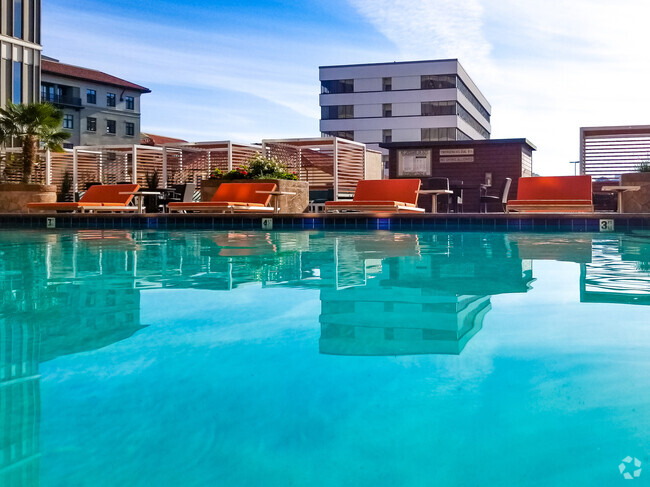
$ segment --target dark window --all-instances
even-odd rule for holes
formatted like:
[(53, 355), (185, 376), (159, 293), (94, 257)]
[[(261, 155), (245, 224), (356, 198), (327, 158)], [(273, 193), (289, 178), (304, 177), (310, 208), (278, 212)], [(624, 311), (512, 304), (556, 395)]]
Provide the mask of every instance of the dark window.
[(68, 129), (73, 129), (74, 127), (74, 118), (72, 114), (65, 114), (63, 120), (63, 128)]
[(383, 104), (382, 107), (382, 116), (385, 117), (391, 117), (392, 115), (392, 104)]
[(324, 120), (335, 119), (339, 119), (354, 118), (354, 105), (341, 105), (339, 106), (325, 106), (321, 107), (321, 118)]
[(348, 139), (349, 140), (354, 140), (354, 132), (352, 131), (332, 131), (330, 132), (322, 132), (323, 136), (331, 136)]
[(126, 127), (125, 132), (127, 136), (134, 136), (135, 132), (135, 124), (132, 122), (126, 122)]
[(126, 96), (125, 99), (126, 109), (133, 110), (134, 110), (134, 97), (130, 96)]
[(352, 79), (347, 79), (345, 80), (329, 80), (321, 82), (321, 93), (326, 94), (345, 93), (349, 93), (353, 92), (353, 88), (354, 84)]
[(456, 115), (456, 101), (443, 101), (441, 102), (421, 102), (421, 115), (424, 116), (455, 115)]
[(22, 102), (22, 96), (23, 92), (22, 85), (22, 62), (13, 61), (13, 92), (12, 101), (17, 104)]
[(13, 0), (13, 36), (18, 38), (22, 38), (23, 34), (23, 0)]
[(389, 130), (382, 130), (382, 142), (384, 143), (388, 143), (392, 142), (392, 130), (388, 129)]
[(386, 78), (382, 78), (382, 90), (385, 91), (391, 91), (392, 89), (392, 78), (388, 77), (384, 77)]
[(484, 128), (465, 108), (458, 104), (458, 116), (467, 123), (478, 132), (486, 139), (489, 139), (490, 135), (487, 129)]
[(96, 90), (88, 89), (86, 91), (86, 100), (88, 104), (96, 104)]
[(421, 89), (439, 89), (456, 88), (456, 75), (421, 75)]
[(116, 105), (116, 95), (113, 93), (107, 93), (106, 105), (109, 107), (115, 107)]
[(490, 119), (490, 115), (487, 110), (483, 107), (476, 97), (473, 95), (469, 89), (462, 80), (458, 79), (458, 89), (470, 102), (481, 114), (489, 123)]
[(453, 128), (422, 128), (421, 131), (421, 141), (443, 141), (456, 140), (456, 133), (457, 129)]
[(72, 149), (74, 148), (74, 144), (72, 143), (63, 143), (63, 148), (66, 149)]
[(96, 132), (97, 128), (97, 119), (92, 117), (88, 117), (87, 120), (87, 126), (86, 130), (92, 132)]
[(106, 133), (109, 134), (116, 134), (116, 121), (114, 120), (107, 120), (106, 123), (107, 123), (106, 128)]

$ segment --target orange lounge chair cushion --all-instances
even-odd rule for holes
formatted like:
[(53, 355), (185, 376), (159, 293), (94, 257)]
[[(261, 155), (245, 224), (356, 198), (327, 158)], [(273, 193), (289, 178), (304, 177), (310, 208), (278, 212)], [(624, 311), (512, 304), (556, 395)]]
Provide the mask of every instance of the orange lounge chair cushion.
[(133, 198), (133, 195), (125, 195), (119, 193), (126, 192), (136, 192), (141, 187), (137, 184), (116, 184), (114, 185), (94, 185), (89, 188), (80, 199), (78, 203), (87, 204), (102, 204), (105, 206), (111, 206), (128, 205)]
[(542, 199), (536, 200), (530, 199), (525, 200), (510, 200), (507, 204), (512, 206), (525, 205), (546, 205), (550, 206), (573, 205), (592, 205), (592, 200), (564, 199), (560, 200)]
[(559, 201), (563, 202), (567, 201), (586, 200), (591, 204), (592, 198), (592, 188), (591, 175), (582, 176), (562, 176), (540, 177), (523, 177), (518, 180), (517, 202), (533, 200), (537, 202), (546, 201)]
[[(271, 195), (267, 193), (259, 193), (256, 191), (275, 191), (277, 187), (275, 183), (222, 183), (212, 197), (211, 202), (246, 202), (243, 204), (254, 204), (257, 206), (267, 206), (271, 200)], [(240, 205), (243, 203), (231, 203)]]
[(381, 201), (388, 203), (395, 202), (402, 202), (416, 206), (420, 187), (420, 179), (390, 179), (386, 180), (362, 180), (358, 181), (353, 200), (356, 203), (362, 201), (376, 202)]
[(352, 207), (377, 206), (396, 207), (400, 206), (409, 207), (415, 207), (415, 205), (411, 203), (407, 203), (398, 201), (387, 201), (383, 200), (373, 201), (357, 201), (353, 200), (351, 201), (334, 201), (326, 202), (325, 205), (327, 207), (334, 207), (339, 206)]
[(206, 202), (172, 202), (167, 206), (171, 207), (202, 208), (200, 207), (213, 208), (211, 207), (217, 208), (221, 207), (226, 208), (233, 206), (250, 207), (264, 207), (267, 206), (259, 203), (238, 202), (217, 201), (210, 201)]

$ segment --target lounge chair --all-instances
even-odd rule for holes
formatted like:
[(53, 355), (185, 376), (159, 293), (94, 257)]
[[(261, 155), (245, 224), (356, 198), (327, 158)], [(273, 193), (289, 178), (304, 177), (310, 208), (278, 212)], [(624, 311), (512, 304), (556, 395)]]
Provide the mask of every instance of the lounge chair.
[(137, 207), (133, 206), (128, 206), (133, 199), (133, 195), (125, 194), (120, 193), (125, 193), (138, 191), (140, 187), (138, 184), (116, 184), (114, 185), (93, 185), (88, 188), (78, 202), (36, 203), (27, 203), (27, 210), (54, 211), (74, 211), (84, 212), (88, 211), (92, 212), (105, 211), (137, 211)]
[(374, 212), (378, 211), (397, 212), (424, 212), (425, 209), (416, 207), (420, 183), (420, 179), (390, 179), (386, 180), (359, 180), (352, 201), (329, 201), (325, 203), (325, 212), (342, 211), (361, 211)]
[(518, 180), (517, 200), (507, 201), (506, 212), (538, 212), (561, 213), (586, 212), (593, 213), (594, 209), (592, 197), (592, 189), (591, 176), (587, 175), (574, 176), (530, 177), (523, 177)]
[(237, 211), (258, 212), (273, 212), (274, 208), (268, 206), (272, 195), (270, 193), (276, 190), (277, 187), (275, 183), (222, 183), (218, 188), (210, 201), (204, 202), (171, 202), (168, 206), (170, 212), (177, 211), (235, 212)]

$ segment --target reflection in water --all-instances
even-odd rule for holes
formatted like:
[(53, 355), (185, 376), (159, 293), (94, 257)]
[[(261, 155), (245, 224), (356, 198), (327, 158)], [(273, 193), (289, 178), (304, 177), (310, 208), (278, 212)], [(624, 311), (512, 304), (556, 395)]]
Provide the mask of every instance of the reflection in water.
[(619, 303), (627, 304), (650, 305), (650, 234), (634, 233), (619, 237), (617, 246), (602, 242), (594, 243), (593, 258), (591, 263), (581, 265), (580, 290), (581, 302)]
[(38, 364), (64, 355), (99, 349), (131, 337), (145, 326), (140, 321), (140, 292), (154, 288), (228, 290), (258, 282), (264, 287), (297, 287), (318, 289), (321, 302), (319, 351), (324, 354), (349, 355), (458, 354), (482, 327), (493, 295), (527, 292), (534, 280), (532, 260), (548, 259), (581, 263), (581, 301), (650, 304), (650, 238), (638, 235), (593, 239), (588, 236), (515, 235), (467, 233), (452, 234), (375, 232), (370, 234), (313, 232), (165, 232), (100, 230), (72, 232), (0, 232), (0, 424), (0, 486), (38, 486), (40, 405)]

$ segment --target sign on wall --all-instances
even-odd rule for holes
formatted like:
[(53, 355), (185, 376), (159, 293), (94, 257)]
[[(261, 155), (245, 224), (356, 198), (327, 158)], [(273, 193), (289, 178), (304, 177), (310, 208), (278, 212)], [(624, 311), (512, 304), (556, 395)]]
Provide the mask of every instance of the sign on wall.
[(431, 161), (431, 149), (404, 149), (398, 151), (398, 165), (397, 174), (399, 177), (408, 176), (415, 176), (419, 177), (424, 176), (431, 176), (432, 172)]
[(440, 149), (440, 163), (455, 163), (474, 162), (474, 148), (464, 148), (462, 149)]

